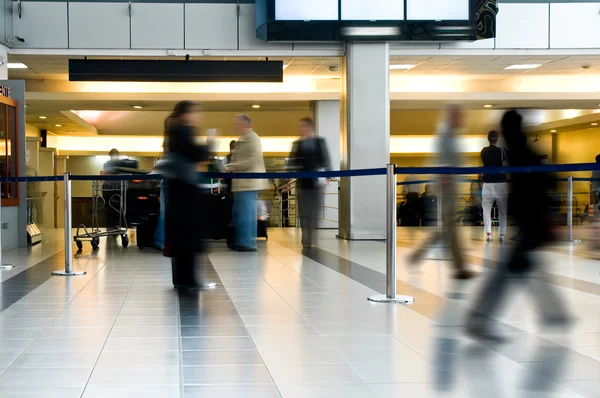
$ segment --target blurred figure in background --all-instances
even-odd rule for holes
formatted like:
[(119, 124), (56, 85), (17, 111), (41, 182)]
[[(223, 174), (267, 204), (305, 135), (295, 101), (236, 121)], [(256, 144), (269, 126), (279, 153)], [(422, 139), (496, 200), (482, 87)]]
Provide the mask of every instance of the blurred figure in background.
[(164, 146), (166, 156), (170, 159), (172, 172), (168, 178), (165, 200), (165, 255), (172, 258), (172, 266), (173, 284), (177, 287), (197, 287), (202, 283), (196, 280), (196, 254), (203, 251), (203, 243), (200, 237), (199, 229), (205, 224), (207, 218), (203, 215), (204, 207), (201, 193), (197, 185), (196, 164), (209, 159), (210, 151), (208, 145), (198, 145), (194, 139), (196, 130), (199, 126), (201, 117), (199, 106), (195, 101), (182, 101), (177, 104), (168, 120)]
[[(226, 164), (228, 164), (232, 162), (233, 153), (235, 150), (237, 142), (235, 140), (231, 140), (233, 141), (230, 141), (229, 146), (230, 151), (228, 155), (226, 157)], [(230, 178), (226, 178), (222, 180), (222, 181), (225, 186), (228, 193), (231, 193), (232, 184), (232, 180)]]
[[(165, 178), (161, 183), (160, 190), (159, 203), (160, 201), (159, 215), (157, 221), (156, 229), (154, 235), (154, 242), (153, 240), (154, 247), (160, 250), (164, 250), (165, 230), (166, 197), (167, 181)], [(165, 119), (164, 126), (164, 135), (166, 139), (167, 132), (169, 128), (169, 123), (171, 118), (170, 116)], [(164, 142), (163, 144), (163, 152), (164, 150)]]
[[(301, 138), (294, 143), (290, 156), (290, 167), (296, 170), (305, 172), (329, 170), (330, 166), (329, 156), (325, 140), (315, 135), (313, 119), (306, 117), (299, 120), (298, 131)], [(324, 181), (318, 178), (304, 178), (297, 181), (297, 193), (298, 207), (302, 232), (302, 244), (304, 249), (311, 249), (314, 243), (314, 231), (317, 225), (317, 214), (322, 209)]]
[[(598, 211), (600, 211), (600, 170), (592, 171), (591, 191), (594, 205), (594, 215)], [(600, 165), (600, 153), (595, 158), (595, 162)]]
[[(489, 319), (495, 316), (506, 293), (510, 283), (526, 283), (535, 267), (532, 251), (552, 240), (549, 191), (553, 182), (549, 173), (537, 173), (517, 173), (512, 175), (512, 196), (514, 203), (514, 215), (520, 228), (519, 240), (513, 248), (509, 257), (485, 282), (481, 292), (475, 301), (475, 309), (471, 312), (467, 326), (467, 332), (474, 338), (499, 342), (503, 340), (489, 329)], [(534, 166), (542, 164), (541, 159), (527, 144), (527, 139), (522, 129), (522, 118), (516, 110), (505, 112), (501, 122), (502, 132), (508, 147), (508, 160), (512, 166)], [(568, 321), (567, 313), (561, 301), (546, 282), (536, 280), (533, 286), (538, 289), (533, 296), (537, 303), (545, 325), (566, 325)]]
[[(491, 214), (494, 201), (496, 202), (498, 208), (499, 226), (500, 224), (499, 239), (500, 243), (504, 243), (507, 226), (508, 186), (505, 174), (484, 174), (483, 179), (482, 201), (484, 228), (487, 242), (492, 242), (492, 225)], [(484, 167), (501, 167), (508, 164), (508, 159), (504, 149), (497, 146), (500, 134), (496, 131), (490, 131), (488, 134), (488, 141), (490, 145), (482, 149), (481, 153), (481, 157)]]
[[(442, 229), (435, 232), (431, 240), (426, 242), (409, 257), (410, 265), (416, 265), (422, 261), (423, 257), (432, 245), (439, 242), (445, 242), (451, 250), (454, 271), (453, 278), (458, 279), (470, 279), (476, 274), (466, 267), (455, 220), (456, 206), (455, 202), (457, 189), (456, 177), (452, 175), (442, 175), (438, 176), (441, 198), (442, 215), (438, 215), (442, 221)], [(463, 126), (463, 115), (461, 110), (456, 104), (447, 108), (442, 124), (438, 132), (437, 165), (441, 167), (457, 167), (461, 165), (461, 155), (457, 140), (457, 135)]]
[[(256, 241), (257, 225), (258, 195), (260, 191), (268, 189), (268, 181), (264, 179), (234, 179), (232, 183), (232, 190), (234, 197), (232, 219), (235, 238), (231, 249), (242, 252), (252, 252), (257, 250)], [(229, 171), (237, 173), (266, 173), (260, 138), (251, 128), (251, 120), (248, 115), (240, 114), (235, 117), (234, 128), (240, 135), (232, 155), (231, 162), (226, 166)]]

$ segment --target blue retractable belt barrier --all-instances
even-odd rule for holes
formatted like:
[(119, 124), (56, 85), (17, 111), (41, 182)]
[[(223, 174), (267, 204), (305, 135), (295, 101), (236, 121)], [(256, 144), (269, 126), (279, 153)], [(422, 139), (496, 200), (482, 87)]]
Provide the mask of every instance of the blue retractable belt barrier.
[[(395, 174), (410, 175), (418, 174), (423, 175), (454, 175), (485, 174), (507, 174), (537, 172), (565, 172), (600, 171), (600, 163), (583, 163), (579, 164), (549, 165), (518, 167), (513, 166), (503, 167), (396, 167)], [(352, 177), (386, 175), (386, 168), (373, 168), (371, 169), (343, 170), (308, 172), (281, 172), (259, 173), (238, 173), (204, 172), (198, 173), (198, 178), (271, 179), (314, 178)], [(159, 180), (164, 178), (158, 174), (122, 174), (120, 175), (71, 175), (70, 179), (76, 181), (89, 181), (93, 180), (106, 181), (133, 180)], [(28, 182), (61, 181), (65, 178), (61, 176), (18, 177), (0, 178), (0, 182)], [(429, 179), (424, 181), (418, 181), (399, 183), (401, 185), (419, 184), (431, 181)], [(588, 178), (573, 178), (573, 181), (593, 181)], [(465, 183), (472, 180), (464, 180)]]

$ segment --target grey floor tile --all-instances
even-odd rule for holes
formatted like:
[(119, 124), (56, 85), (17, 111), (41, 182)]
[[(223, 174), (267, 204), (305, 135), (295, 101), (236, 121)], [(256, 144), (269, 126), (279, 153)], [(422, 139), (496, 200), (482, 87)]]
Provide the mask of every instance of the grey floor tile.
[(230, 398), (281, 398), (277, 388), (272, 384), (265, 384), (263, 385), (218, 385), (196, 386), (184, 386), (184, 394), (185, 398), (225, 397)]
[(253, 336), (314, 336), (319, 335), (312, 326), (303, 324), (293, 324), (289, 325), (285, 324), (283, 325), (278, 324), (274, 325), (263, 325), (247, 326), (248, 332)]
[(24, 369), (18, 368), (8, 368), (0, 377), (0, 388), (31, 387), (84, 387), (92, 370), (91, 368), (68, 368), (61, 369), (57, 368), (49, 369), (36, 369), (28, 368)]
[(5, 369), (12, 365), (12, 364), (21, 354), (21, 352), (6, 352), (4, 353), (0, 352), (0, 369)]
[(313, 336), (253, 336), (253, 340), (259, 350), (276, 350), (278, 349), (283, 350), (292, 347), (302, 350), (305, 349), (323, 349), (332, 348), (332, 345), (322, 336), (315, 335)]
[(261, 384), (273, 382), (269, 373), (264, 365), (254, 365), (250, 366), (236, 366), (218, 367), (214, 366), (188, 367), (183, 368), (183, 375), (184, 385), (203, 385), (226, 384)]
[(104, 351), (147, 351), (145, 350), (159, 351), (163, 350), (166, 351), (179, 349), (179, 343), (178, 338), (172, 337), (139, 337), (123, 338), (109, 337), (104, 348)]
[(0, 387), (0, 397), (5, 398), (80, 398), (84, 387), (67, 387), (63, 388), (59, 387), (28, 387), (8, 388)]
[(247, 349), (252, 350), (256, 348), (253, 341), (250, 337), (207, 337), (203, 338), (181, 338), (181, 347), (183, 351), (190, 350), (238, 350)]
[(115, 322), (115, 318), (111, 317), (109, 318), (94, 318), (74, 319), (70, 318), (56, 319), (52, 321), (49, 325), (50, 328), (83, 328), (81, 329), (90, 328), (96, 328), (111, 327)]
[(100, 356), (97, 363), (96, 368), (163, 368), (168, 367), (179, 368), (179, 351), (123, 351), (117, 352), (103, 351)]
[(364, 383), (364, 378), (349, 365), (324, 365), (290, 366), (269, 366), (269, 370), (274, 380), (277, 385), (284, 384), (328, 383)]
[(90, 338), (96, 338), (105, 339), (108, 335), (110, 331), (110, 327), (88, 328), (84, 330), (81, 328), (72, 327), (70, 328), (47, 328), (39, 335), (38, 339), (77, 339), (83, 336)]
[(95, 337), (93, 336), (87, 337), (83, 335), (75, 338), (40, 339), (35, 340), (27, 349), (25, 353), (59, 352), (99, 352), (102, 348), (106, 340), (105, 337)]
[(267, 366), (317, 365), (332, 365), (347, 364), (347, 362), (335, 349), (315, 349), (297, 350), (290, 346), (290, 349), (284, 350), (261, 350), (260, 353), (264, 361)]
[(111, 329), (110, 336), (112, 338), (132, 338), (163, 337), (163, 338), (170, 337), (179, 337), (179, 328), (175, 326), (156, 326), (154, 327), (115, 327)]
[(0, 344), (10, 344), (8, 343), (1, 343), (5, 340), (10, 340), (21, 339), (30, 340), (36, 338), (45, 328), (5, 328), (0, 326)]
[(165, 398), (174, 398), (179, 397), (180, 391), (179, 386), (108, 386), (88, 386), (82, 398)]
[(600, 398), (600, 391), (599, 382), (596, 380), (587, 380), (585, 381), (570, 381), (562, 383), (564, 386), (586, 398)]
[(204, 351), (182, 351), (182, 362), (183, 366), (211, 366), (234, 365), (262, 365), (263, 361), (257, 350), (206, 350)]
[[(308, 384), (297, 385), (293, 384), (277, 384), (280, 390), (283, 398), (304, 398), (308, 397), (313, 398), (377, 398), (379, 397), (373, 389), (366, 384), (341, 384), (326, 384), (316, 384), (312, 385)], [(422, 398), (419, 396), (414, 396), (414, 398)]]
[(144, 318), (124, 318), (118, 317), (114, 325), (116, 327), (143, 327), (166, 326), (178, 326), (178, 321), (176, 315), (171, 317), (166, 317)]
[(313, 328), (321, 335), (345, 336), (364, 335), (383, 335), (387, 334), (384, 330), (380, 328), (373, 324), (356, 324), (349, 326), (343, 325), (313, 325)]
[(18, 368), (93, 368), (98, 358), (99, 352), (53, 352), (51, 353), (25, 353), (18, 357), (18, 358), (11, 367)]
[(88, 384), (90, 386), (179, 386), (179, 369), (176, 367), (169, 367), (167, 368), (128, 368), (124, 369), (118, 368), (95, 368)]
[[(459, 383), (455, 383), (449, 390), (441, 391), (437, 390), (433, 384), (429, 383), (386, 383), (384, 384), (370, 384), (371, 388), (377, 392), (378, 397), (385, 398), (410, 397), (427, 398), (437, 398), (441, 397), (448, 398), (462, 398), (467, 397), (480, 398), (480, 395), (464, 386)], [(504, 397), (504, 392), (497, 395), (493, 397)], [(507, 398), (513, 396), (509, 394)]]
[(244, 326), (206, 326), (202, 327), (181, 327), (181, 337), (211, 337), (232, 336), (248, 336), (248, 332)]
[(354, 368), (363, 376), (367, 383), (408, 383), (410, 382), (423, 383), (431, 381), (431, 377), (433, 372), (433, 365), (425, 359), (419, 360), (410, 359), (402, 363), (396, 363), (391, 366), (373, 366), (372, 364), (366, 365), (353, 365)]

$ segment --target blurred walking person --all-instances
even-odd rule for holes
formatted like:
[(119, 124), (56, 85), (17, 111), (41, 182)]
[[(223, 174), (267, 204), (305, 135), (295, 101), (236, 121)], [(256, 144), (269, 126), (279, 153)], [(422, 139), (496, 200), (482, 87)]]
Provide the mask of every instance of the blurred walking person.
[[(442, 229), (435, 232), (431, 241), (425, 241), (423, 245), (408, 258), (412, 266), (420, 263), (432, 244), (445, 242), (451, 250), (454, 271), (453, 278), (458, 279), (469, 279), (475, 276), (474, 272), (468, 269), (465, 263), (455, 218), (456, 208), (455, 200), (457, 192), (457, 183), (454, 175), (440, 175), (438, 178), (441, 197), (437, 199), (442, 201), (441, 206), (442, 214), (437, 216), (442, 220)], [(447, 108), (444, 118), (438, 132), (437, 162), (439, 167), (457, 167), (461, 165), (461, 156), (458, 144), (458, 134), (463, 125), (463, 115), (461, 110), (456, 104)]]
[(177, 104), (168, 120), (164, 144), (165, 156), (168, 160), (168, 172), (164, 173), (167, 180), (168, 188), (165, 192), (165, 256), (172, 258), (172, 273), (174, 287), (197, 287), (201, 285), (201, 281), (196, 280), (196, 254), (202, 252), (204, 248), (199, 231), (205, 224), (206, 218), (203, 213), (205, 209), (200, 191), (197, 184), (196, 164), (208, 160), (210, 153), (209, 145), (197, 145), (194, 140), (196, 130), (199, 126), (201, 117), (199, 106), (196, 102), (188, 101), (182, 101)]
[[(256, 246), (258, 197), (260, 191), (268, 189), (268, 181), (264, 179), (234, 179), (232, 181), (232, 190), (234, 197), (232, 219), (234, 231), (234, 242), (230, 249), (242, 252), (253, 252), (257, 250)], [(227, 166), (228, 171), (236, 173), (266, 173), (260, 138), (252, 129), (250, 116), (243, 114), (235, 116), (234, 128), (240, 136), (232, 153), (231, 161)]]
[[(467, 325), (467, 331), (473, 338), (499, 342), (503, 340), (489, 329), (489, 319), (494, 318), (511, 284), (530, 282), (537, 291), (533, 295), (546, 325), (566, 325), (569, 320), (562, 302), (546, 282), (539, 280), (532, 281), (530, 277), (536, 266), (531, 252), (553, 239), (549, 190), (553, 183), (552, 177), (546, 172), (529, 173), (516, 173), (512, 175), (512, 193), (514, 213), (520, 229), (519, 238), (508, 258), (485, 282), (481, 292), (475, 301), (475, 308), (470, 314)], [(508, 147), (508, 160), (512, 166), (535, 166), (542, 165), (541, 157), (527, 145), (527, 139), (522, 129), (522, 117), (516, 110), (505, 112), (501, 122), (502, 132)]]
[[(299, 120), (298, 131), (301, 138), (294, 142), (290, 156), (290, 167), (296, 170), (305, 172), (329, 170), (330, 166), (329, 153), (324, 139), (315, 135), (313, 119), (306, 117)], [(303, 178), (298, 180), (297, 185), (297, 207), (299, 212), (302, 235), (302, 244), (304, 249), (311, 249), (314, 243), (314, 231), (317, 225), (317, 216), (323, 205), (323, 187), (327, 180), (316, 178)]]
[[(486, 235), (486, 239), (489, 243), (493, 240), (492, 233), (492, 226), (491, 213), (494, 201), (497, 204), (500, 230), (499, 239), (500, 243), (504, 243), (507, 226), (508, 186), (505, 174), (483, 174), (483, 180), (482, 199), (484, 230)], [(488, 134), (488, 141), (490, 145), (482, 149), (481, 153), (481, 157), (484, 167), (501, 167), (508, 164), (508, 160), (507, 155), (504, 149), (497, 146), (500, 134), (496, 131), (490, 131)]]

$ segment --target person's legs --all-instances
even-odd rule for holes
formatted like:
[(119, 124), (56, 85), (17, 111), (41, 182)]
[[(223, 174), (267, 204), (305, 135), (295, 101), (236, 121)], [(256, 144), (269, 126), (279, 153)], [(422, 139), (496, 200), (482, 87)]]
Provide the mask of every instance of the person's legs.
[(167, 182), (163, 181), (160, 192), (160, 206), (159, 215), (154, 236), (154, 245), (158, 248), (162, 250), (164, 247), (165, 231), (164, 233), (165, 225), (165, 214), (166, 204), (165, 200), (166, 196), (165, 193), (166, 187), (166, 183)]
[(257, 191), (244, 191), (242, 192), (237, 192), (235, 197), (233, 214), (234, 218), (234, 223), (236, 238), (236, 247), (243, 249), (256, 249), (257, 208)]
[(499, 183), (495, 185), (495, 194), (496, 202), (498, 207), (500, 231), (500, 236), (502, 237), (506, 234), (507, 226), (507, 218), (508, 196), (508, 187), (507, 183)]
[(303, 247), (310, 247), (309, 234), (309, 228), (308, 211), (309, 207), (308, 198), (308, 194), (307, 189), (301, 188), (297, 188), (297, 210), (299, 214), (301, 231), (302, 236), (301, 239)]
[(483, 221), (484, 221), (484, 232), (489, 236), (491, 236), (492, 230), (491, 212), (494, 200), (493, 186), (497, 184), (485, 183), (483, 184), (482, 195)]
[(315, 188), (306, 190), (306, 205), (305, 209), (307, 225), (303, 230), (303, 243), (308, 247), (312, 247), (314, 243), (314, 235), (318, 220), (317, 219), (318, 213), (321, 209), (320, 204), (321, 193), (319, 188)]

